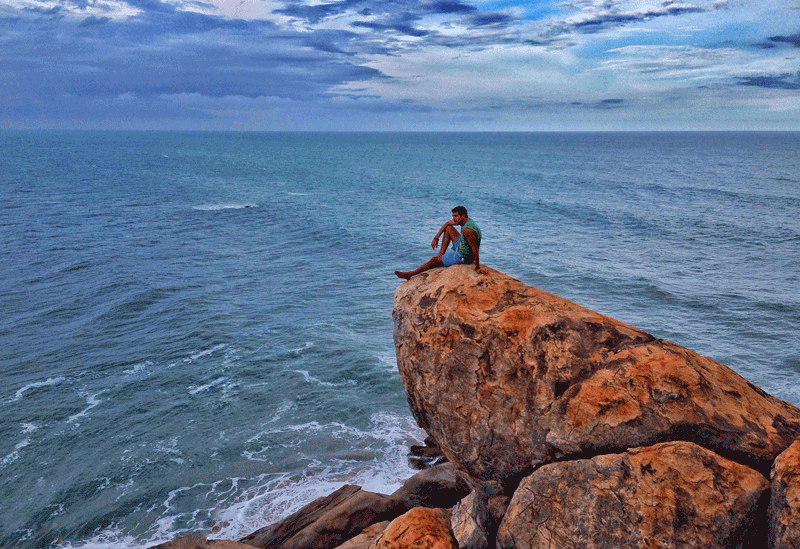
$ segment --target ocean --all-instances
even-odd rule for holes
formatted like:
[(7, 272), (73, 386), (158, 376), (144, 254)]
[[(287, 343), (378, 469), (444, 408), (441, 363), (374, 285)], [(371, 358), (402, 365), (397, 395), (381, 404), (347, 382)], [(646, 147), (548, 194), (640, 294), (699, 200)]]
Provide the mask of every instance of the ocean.
[(481, 261), (522, 281), (714, 358), (777, 397), (800, 404), (800, 133), (235, 133), (0, 131), (0, 312), (0, 548), (140, 548), (195, 530), (216, 538), (237, 539), (348, 483), (388, 494), (414, 473), (407, 460), (408, 446), (425, 438), (410, 415), (395, 363), (391, 315), (396, 269), (411, 269), (431, 257), (430, 240), (455, 205), (464, 205), (483, 232)]

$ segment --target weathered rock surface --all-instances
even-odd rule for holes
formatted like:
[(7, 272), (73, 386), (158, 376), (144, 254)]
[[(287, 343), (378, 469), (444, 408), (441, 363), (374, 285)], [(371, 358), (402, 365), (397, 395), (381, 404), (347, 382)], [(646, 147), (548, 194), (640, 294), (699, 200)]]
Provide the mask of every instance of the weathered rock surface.
[(417, 507), (444, 508), (450, 508), (470, 493), (470, 487), (456, 473), (454, 466), (449, 463), (440, 465), (428, 468), (412, 476), (396, 491), (390, 497), (401, 502), (405, 510)]
[(383, 521), (369, 526), (363, 530), (360, 534), (340, 545), (337, 549), (368, 549), (391, 523), (388, 521)]
[(771, 497), (769, 509), (769, 549), (800, 549), (800, 440), (797, 440), (774, 461), (771, 477)]
[(494, 270), (483, 277), (466, 265), (428, 271), (401, 284), (395, 294), (393, 316), (398, 366), (412, 412), (418, 422), (436, 440), (449, 460), (478, 480), (499, 480), (512, 486), (536, 467), (557, 459), (576, 458), (623, 451), (670, 440), (688, 440), (767, 475), (775, 457), (800, 436), (800, 409), (765, 393), (728, 368), (708, 358), (559, 297), (531, 287)]
[(459, 549), (488, 549), (493, 533), (490, 528), (491, 517), (486, 505), (486, 501), (481, 498), (478, 492), (474, 491), (460, 502), (453, 509), (451, 523), (453, 534), (457, 542)]
[(757, 516), (766, 510), (769, 482), (761, 474), (747, 467), (725, 459), (692, 443), (674, 442), (636, 449), (624, 453), (546, 465), (522, 481), (514, 496), (498, 533), (498, 548), (503, 549), (525, 549), (555, 547), (562, 549), (673, 548), (716, 548), (763, 547), (763, 535), (758, 529)]
[(450, 529), (450, 511), (445, 509), (414, 508), (392, 522), (373, 544), (370, 549), (459, 549)]

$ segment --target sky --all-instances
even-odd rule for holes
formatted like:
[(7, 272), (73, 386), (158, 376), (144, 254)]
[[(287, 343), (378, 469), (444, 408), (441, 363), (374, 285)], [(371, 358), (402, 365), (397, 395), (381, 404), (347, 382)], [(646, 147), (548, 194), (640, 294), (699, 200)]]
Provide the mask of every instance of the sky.
[(206, 0), (0, 0), (0, 128), (316, 131), (656, 131), (687, 130), (800, 130), (800, 0)]

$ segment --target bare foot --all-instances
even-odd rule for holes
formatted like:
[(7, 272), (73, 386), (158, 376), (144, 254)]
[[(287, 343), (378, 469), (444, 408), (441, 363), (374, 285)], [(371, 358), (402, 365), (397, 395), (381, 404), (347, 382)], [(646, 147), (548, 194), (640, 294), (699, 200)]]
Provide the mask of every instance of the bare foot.
[(397, 277), (402, 278), (407, 280), (411, 278), (411, 274), (407, 272), (396, 271), (394, 272)]

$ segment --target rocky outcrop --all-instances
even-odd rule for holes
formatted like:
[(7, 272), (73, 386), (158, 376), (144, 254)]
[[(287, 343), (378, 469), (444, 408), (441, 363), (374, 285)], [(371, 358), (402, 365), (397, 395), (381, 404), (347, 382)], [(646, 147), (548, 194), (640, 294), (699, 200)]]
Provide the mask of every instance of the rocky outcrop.
[(775, 460), (772, 470), (771, 479), (771, 497), (769, 509), (769, 549), (795, 549), (800, 548), (800, 439), (794, 443)]
[(769, 483), (761, 474), (747, 467), (725, 459), (692, 443), (673, 442), (587, 459), (555, 463), (544, 466), (522, 481), (515, 494), (498, 533), (498, 548), (503, 549), (526, 549), (540, 547), (595, 549), (616, 549), (621, 547), (700, 548), (704, 549), (763, 546), (753, 540), (763, 540), (756, 517), (765, 510)]
[(800, 409), (765, 393), (725, 366), (672, 343), (491, 270), (480, 276), (469, 265), (430, 270), (401, 284), (395, 294), (393, 317), (398, 366), (412, 414), (429, 435), (424, 445), (412, 448), (412, 463), (423, 468), (445, 456), (449, 463), (422, 470), (391, 495), (373, 494), (351, 485), (312, 503), (291, 516), (240, 541), (264, 549), (375, 549), (426, 548), (447, 549), (622, 548), (800, 548), (800, 429)]
[(399, 369), (412, 414), (457, 467), (479, 481), (498, 481), (511, 488), (537, 467), (553, 461), (620, 452), (661, 442), (681, 440), (692, 442), (768, 475), (773, 459), (800, 435), (800, 410), (765, 393), (728, 368), (708, 358), (559, 297), (531, 287), (494, 270), (482, 277), (466, 265), (428, 271), (399, 285), (394, 298), (394, 335)]

